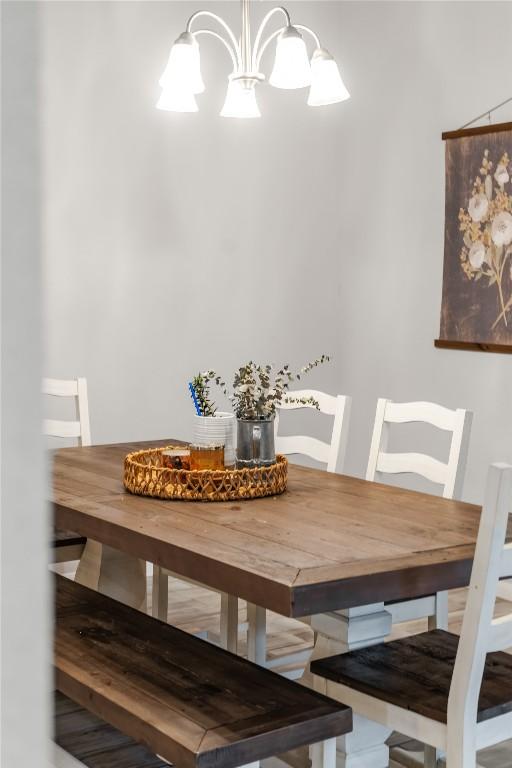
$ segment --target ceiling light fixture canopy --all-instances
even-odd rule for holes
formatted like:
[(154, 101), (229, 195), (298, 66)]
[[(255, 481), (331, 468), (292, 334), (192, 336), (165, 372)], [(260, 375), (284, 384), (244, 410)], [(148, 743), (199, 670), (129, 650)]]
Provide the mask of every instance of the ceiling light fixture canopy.
[[(260, 71), (260, 65), (264, 53), (272, 42), (276, 41), (274, 65), (269, 80), (272, 86), (282, 89), (298, 89), (310, 86), (308, 106), (321, 106), (343, 101), (351, 97), (341, 78), (337, 64), (329, 52), (320, 46), (319, 38), (310, 28), (299, 24), (292, 25), (289, 13), (284, 7), (274, 7), (263, 17), (253, 42), (251, 37), (249, 4), (250, 0), (241, 0), (241, 34), (238, 40), (230, 27), (221, 17), (211, 11), (199, 10), (189, 18), (185, 31), (180, 35), (172, 46), (167, 65), (159, 81), (162, 91), (156, 106), (160, 110), (183, 112), (194, 112), (198, 110), (196, 95), (203, 92), (205, 88), (201, 72), (200, 52), (197, 38), (202, 35), (211, 36), (220, 41), (228, 51), (233, 68), (228, 80), (226, 99), (220, 114), (225, 117), (248, 118), (261, 117), (256, 97), (256, 85), (266, 79)], [(204, 16), (209, 17), (219, 24), (224, 34), (209, 28), (193, 29), (195, 20)], [(277, 14), (284, 16), (286, 24), (263, 38), (270, 19)], [(303, 32), (313, 39), (315, 47), (310, 62)]]

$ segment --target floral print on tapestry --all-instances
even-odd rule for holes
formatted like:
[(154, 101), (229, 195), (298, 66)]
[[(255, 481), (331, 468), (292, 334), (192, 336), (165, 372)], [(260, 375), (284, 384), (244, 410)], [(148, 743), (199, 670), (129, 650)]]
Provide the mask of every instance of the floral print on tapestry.
[(512, 129), (493, 132), (491, 126), (488, 133), (450, 138), (446, 142), (445, 252), (440, 337), (445, 340), (489, 344), (512, 345)]

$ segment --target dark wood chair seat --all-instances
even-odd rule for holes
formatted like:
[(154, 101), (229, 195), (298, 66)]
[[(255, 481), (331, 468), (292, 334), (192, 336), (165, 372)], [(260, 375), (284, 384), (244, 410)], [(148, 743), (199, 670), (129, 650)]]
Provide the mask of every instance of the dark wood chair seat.
[(55, 668), (57, 689), (108, 723), (181, 768), (234, 768), (308, 744), (316, 743), (349, 732), (352, 720), (350, 709), (319, 694), (206, 642), (62, 577), (56, 576)]
[[(420, 634), (311, 662), (311, 670), (314, 674), (342, 684), (373, 697), (446, 724), (448, 697), (459, 637), (440, 629)], [(512, 656), (502, 651), (488, 654), (479, 700), (478, 722), (512, 711)]]
[(89, 768), (169, 768), (168, 764), (145, 747), (124, 734), (57, 691), (55, 697), (55, 725), (54, 734), (55, 742), (63, 749)]
[(50, 554), (52, 563), (58, 563), (78, 560), (81, 558), (87, 539), (74, 532), (66, 530), (61, 530), (54, 527), (53, 537)]
[(81, 536), (75, 532), (54, 528), (52, 546), (56, 548), (70, 546), (84, 546), (86, 542), (86, 538)]

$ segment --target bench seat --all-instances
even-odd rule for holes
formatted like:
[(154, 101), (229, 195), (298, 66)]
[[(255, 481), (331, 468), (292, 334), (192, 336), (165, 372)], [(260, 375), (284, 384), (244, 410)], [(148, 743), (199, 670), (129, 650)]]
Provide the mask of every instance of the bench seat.
[(230, 653), (56, 574), (55, 668), (57, 689), (108, 723), (180, 768), (236, 768), (304, 745), (318, 743), (349, 732), (352, 726), (351, 709)]

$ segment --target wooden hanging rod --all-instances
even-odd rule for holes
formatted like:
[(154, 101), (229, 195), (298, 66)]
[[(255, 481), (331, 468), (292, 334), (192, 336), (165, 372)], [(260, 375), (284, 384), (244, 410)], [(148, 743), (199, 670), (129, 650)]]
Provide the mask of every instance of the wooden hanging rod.
[(495, 343), (477, 342), (469, 342), (441, 339), (435, 339), (434, 342), (435, 347), (447, 349), (455, 349), (471, 351), (478, 351), (499, 353), (506, 354), (512, 354), (512, 345), (499, 344)]
[(503, 123), (492, 124), (471, 128), (463, 128), (456, 130), (442, 133), (442, 139), (445, 140), (458, 138), (468, 136), (480, 135), (505, 131), (512, 130), (512, 122), (507, 122)]

